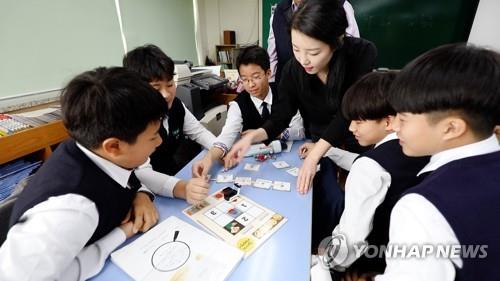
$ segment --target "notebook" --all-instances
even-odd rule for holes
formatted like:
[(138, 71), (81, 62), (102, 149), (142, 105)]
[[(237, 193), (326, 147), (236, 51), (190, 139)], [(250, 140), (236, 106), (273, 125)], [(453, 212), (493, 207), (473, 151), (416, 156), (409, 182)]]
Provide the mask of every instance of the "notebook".
[(210, 281), (226, 280), (242, 259), (243, 252), (235, 248), (174, 216), (171, 216), (129, 244), (111, 254), (111, 260), (136, 281), (152, 281), (183, 280), (188, 281), (199, 280)]

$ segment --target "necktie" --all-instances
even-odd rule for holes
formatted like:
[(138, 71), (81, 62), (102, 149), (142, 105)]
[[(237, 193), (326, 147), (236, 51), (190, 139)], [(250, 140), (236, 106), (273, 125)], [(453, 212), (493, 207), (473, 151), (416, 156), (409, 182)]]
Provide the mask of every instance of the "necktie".
[(136, 191), (140, 188), (142, 184), (141, 183), (135, 174), (133, 170), (129, 178), (128, 183), (128, 184), (131, 188), (131, 189)]
[(262, 102), (262, 113), (261, 115), (262, 119), (267, 120), (269, 117), (270, 113), (267, 107), (267, 103), (266, 102)]

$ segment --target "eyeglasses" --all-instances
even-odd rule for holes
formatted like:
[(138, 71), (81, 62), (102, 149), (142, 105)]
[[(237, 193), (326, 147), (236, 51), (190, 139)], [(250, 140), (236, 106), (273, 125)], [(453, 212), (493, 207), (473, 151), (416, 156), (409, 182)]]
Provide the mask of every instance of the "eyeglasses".
[(256, 83), (260, 82), (263, 78), (263, 75), (261, 74), (253, 76), (251, 78), (247, 78), (245, 77), (241, 79), (244, 84)]

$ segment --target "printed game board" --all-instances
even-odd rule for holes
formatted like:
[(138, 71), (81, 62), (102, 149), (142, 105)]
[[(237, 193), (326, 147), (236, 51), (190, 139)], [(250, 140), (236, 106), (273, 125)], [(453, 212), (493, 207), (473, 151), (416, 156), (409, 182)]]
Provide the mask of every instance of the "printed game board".
[(244, 196), (240, 195), (233, 197), (231, 201), (226, 201), (220, 190), (205, 199), (203, 203), (197, 206), (193, 206), (186, 208), (183, 212), (190, 218), (223, 240), (239, 249), (245, 253), (245, 258), (255, 251), (260, 245), (283, 225), (287, 222), (287, 218), (260, 205)]

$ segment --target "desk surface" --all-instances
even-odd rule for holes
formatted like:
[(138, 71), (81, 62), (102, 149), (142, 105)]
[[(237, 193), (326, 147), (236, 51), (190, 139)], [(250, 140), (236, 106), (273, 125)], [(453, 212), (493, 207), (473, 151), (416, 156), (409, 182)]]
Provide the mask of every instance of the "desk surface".
[[(291, 191), (287, 192), (271, 190), (265, 190), (246, 186), (242, 187), (241, 193), (258, 203), (289, 218), (284, 226), (275, 233), (248, 258), (242, 261), (233, 273), (229, 276), (228, 280), (309, 280), (312, 203), (312, 193), (310, 192), (306, 195), (299, 195), (295, 189), (296, 178), (285, 172), (286, 169), (277, 169), (271, 164), (272, 160), (260, 162), (261, 166), (258, 172), (247, 171), (243, 169), (245, 163), (257, 163), (253, 158), (246, 158), (238, 166), (227, 172), (236, 176), (243, 176), (252, 177), (252, 181), (258, 178), (273, 180), (287, 181), (291, 183)], [(160, 214), (160, 221), (164, 220), (169, 216), (173, 215), (201, 229), (197, 224), (185, 216), (181, 211), (189, 205), (183, 200), (157, 197), (155, 203)], [(133, 280), (108, 259), (102, 272), (91, 280)], [(295, 142), (290, 153), (282, 153), (277, 156), (277, 160), (283, 160), (293, 166), (300, 167), (301, 163), (297, 153), (299, 145), (303, 142)], [(191, 177), (191, 167), (193, 162), (201, 157), (204, 152), (202, 152), (176, 175), (181, 178), (186, 179)], [(228, 185), (211, 182), (210, 193)], [(214, 178), (222, 168), (218, 163), (212, 168), (211, 173)], [(130, 238), (125, 244), (134, 240)]]

